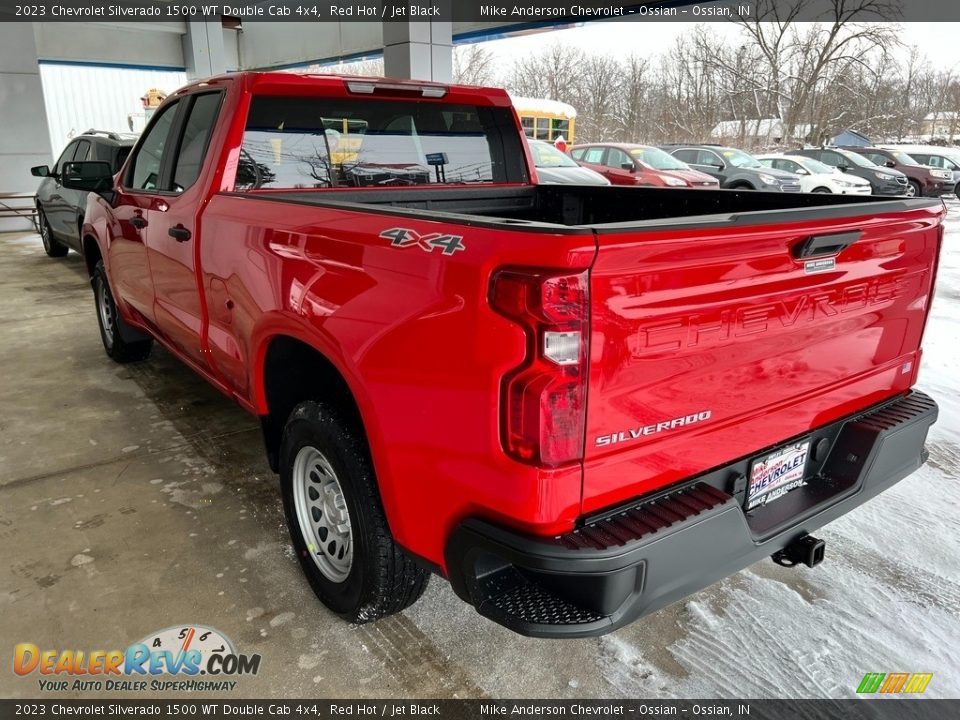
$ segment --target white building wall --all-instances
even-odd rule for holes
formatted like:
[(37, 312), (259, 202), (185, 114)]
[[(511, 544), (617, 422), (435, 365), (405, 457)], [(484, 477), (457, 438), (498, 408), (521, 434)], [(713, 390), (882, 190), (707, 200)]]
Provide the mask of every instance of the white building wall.
[[(37, 68), (37, 53), (32, 33), (25, 31), (22, 23), (0, 22), (0, 194), (33, 193), (40, 181), (29, 173), (32, 166), (50, 163), (50, 150), (41, 84)], [(29, 221), (18, 218), (0, 217), (0, 231), (30, 228)], [(10, 206), (21, 207), (25, 202), (15, 200)]]
[(49, 127), (51, 148), (55, 160), (71, 138), (91, 128), (99, 130), (131, 133), (130, 120), (134, 123), (133, 132), (140, 132), (143, 127), (143, 110), (140, 98), (152, 87), (170, 94), (187, 82), (185, 71), (174, 70), (114, 68), (102, 66), (72, 65), (40, 62), (40, 71)]

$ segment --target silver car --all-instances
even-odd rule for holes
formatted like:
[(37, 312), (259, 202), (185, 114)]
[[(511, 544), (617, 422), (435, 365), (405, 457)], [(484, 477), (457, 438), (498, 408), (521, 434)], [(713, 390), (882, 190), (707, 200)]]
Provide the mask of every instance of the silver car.
[(527, 138), (540, 184), (608, 185), (612, 184), (606, 178), (594, 171), (580, 166), (571, 158), (549, 143)]

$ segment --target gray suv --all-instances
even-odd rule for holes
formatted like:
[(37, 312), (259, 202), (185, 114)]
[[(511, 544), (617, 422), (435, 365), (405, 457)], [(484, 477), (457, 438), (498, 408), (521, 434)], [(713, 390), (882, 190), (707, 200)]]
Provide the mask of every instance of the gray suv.
[(65, 256), (71, 248), (82, 254), (80, 233), (89, 192), (63, 187), (61, 173), (64, 163), (86, 161), (108, 163), (114, 173), (119, 171), (136, 140), (136, 135), (95, 130), (91, 129), (71, 140), (53, 167), (44, 165), (31, 168), (32, 176), (43, 178), (38, 187), (36, 195), (38, 222), (45, 251), (51, 257)]
[(692, 167), (717, 179), (722, 188), (758, 190), (772, 192), (800, 192), (801, 188), (798, 176), (792, 173), (765, 167), (752, 156), (736, 148), (714, 145), (690, 145), (679, 144), (659, 146), (664, 150)]

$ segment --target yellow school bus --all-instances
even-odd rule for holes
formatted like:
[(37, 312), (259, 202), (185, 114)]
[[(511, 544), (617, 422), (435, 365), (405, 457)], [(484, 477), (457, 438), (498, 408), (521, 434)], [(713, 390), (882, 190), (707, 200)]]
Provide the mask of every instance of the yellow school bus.
[(558, 101), (545, 99), (510, 96), (513, 104), (521, 121), (525, 134), (532, 138), (553, 142), (562, 135), (568, 146), (574, 143), (576, 111), (571, 105)]

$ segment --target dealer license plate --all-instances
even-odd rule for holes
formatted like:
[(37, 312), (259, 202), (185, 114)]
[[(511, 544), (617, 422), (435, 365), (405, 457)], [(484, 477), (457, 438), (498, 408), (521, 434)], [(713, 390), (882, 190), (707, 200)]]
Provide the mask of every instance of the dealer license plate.
[(782, 497), (792, 490), (805, 485), (805, 470), (810, 447), (810, 440), (806, 440), (778, 449), (751, 463), (746, 505), (748, 511), (768, 504)]

